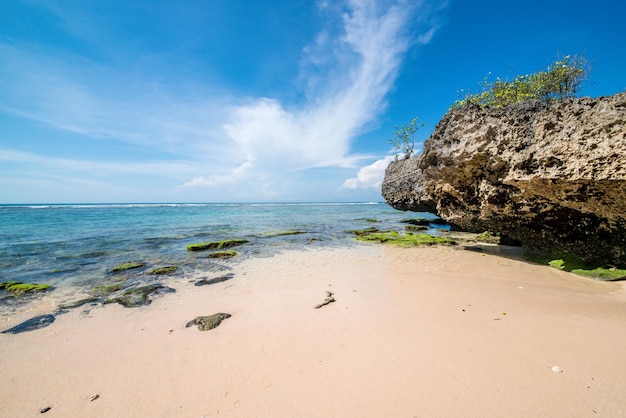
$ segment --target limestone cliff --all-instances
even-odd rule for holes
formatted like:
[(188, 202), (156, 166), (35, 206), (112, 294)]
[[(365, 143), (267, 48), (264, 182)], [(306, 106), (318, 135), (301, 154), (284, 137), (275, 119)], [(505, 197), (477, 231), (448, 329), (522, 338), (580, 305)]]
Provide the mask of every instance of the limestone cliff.
[(424, 145), (422, 154), (409, 159), (392, 162), (387, 169), (383, 185), (383, 198), (396, 209), (434, 212), (447, 221), (469, 230), (491, 230), (521, 241), (527, 253), (549, 257), (576, 256), (587, 262), (601, 262), (616, 265), (626, 266), (626, 92), (609, 97), (570, 99), (548, 103), (533, 101), (498, 109), (491, 109), (468, 105), (452, 110), (445, 115)]

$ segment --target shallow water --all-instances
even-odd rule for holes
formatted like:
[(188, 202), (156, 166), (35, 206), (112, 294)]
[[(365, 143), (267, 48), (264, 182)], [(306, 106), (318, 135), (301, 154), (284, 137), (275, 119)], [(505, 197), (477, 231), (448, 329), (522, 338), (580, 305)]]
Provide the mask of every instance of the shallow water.
[[(337, 203), (333, 204), (311, 203), (293, 204), (159, 204), (75, 205), (0, 205), (0, 282), (13, 281), (51, 284), (57, 290), (86, 290), (111, 278), (111, 268), (126, 262), (144, 262), (146, 267), (122, 273), (136, 284), (158, 281), (161, 277), (145, 274), (151, 269), (168, 265), (178, 265), (177, 275), (196, 276), (203, 272), (227, 269), (228, 265), (250, 257), (268, 257), (284, 249), (302, 249), (321, 246), (339, 246), (358, 245), (347, 231), (375, 226), (381, 229), (403, 229), (402, 219), (409, 217), (427, 217), (431, 215), (397, 211), (384, 203)], [(206, 252), (188, 252), (185, 245), (198, 242), (223, 240), (241, 237), (250, 242), (235, 249), (241, 254), (231, 260), (217, 261), (206, 257)], [(16, 298), (4, 291), (0, 291), (0, 315), (5, 313), (5, 308), (24, 303), (38, 295)], [(301, 234), (271, 236), (274, 231), (299, 230)]]

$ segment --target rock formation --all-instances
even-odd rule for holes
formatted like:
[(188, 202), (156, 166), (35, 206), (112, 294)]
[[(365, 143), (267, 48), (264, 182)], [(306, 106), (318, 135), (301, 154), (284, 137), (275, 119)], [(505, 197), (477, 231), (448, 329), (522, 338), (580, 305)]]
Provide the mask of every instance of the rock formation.
[(548, 103), (536, 101), (525, 102), (499, 109), (482, 108), (471, 104), (452, 110), (444, 116), (429, 139), (424, 144), (423, 152), (416, 157), (392, 162), (386, 170), (382, 188), (385, 200), (392, 206), (401, 210), (434, 212), (448, 222), (469, 230), (490, 230), (521, 241), (527, 254), (547, 258), (575, 257), (585, 262), (626, 266), (626, 92), (609, 97), (570, 99)]

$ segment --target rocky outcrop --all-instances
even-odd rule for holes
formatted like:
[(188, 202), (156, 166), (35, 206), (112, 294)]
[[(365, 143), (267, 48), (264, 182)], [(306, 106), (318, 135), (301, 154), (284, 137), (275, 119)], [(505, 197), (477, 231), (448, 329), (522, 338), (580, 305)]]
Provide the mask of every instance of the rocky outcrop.
[(392, 206), (401, 210), (434, 212), (449, 222), (469, 230), (488, 230), (501, 233), (522, 242), (526, 253), (543, 257), (573, 256), (589, 263), (601, 262), (611, 265), (626, 265), (626, 92), (609, 97), (570, 99), (548, 103), (533, 101), (498, 109), (489, 109), (470, 104), (450, 111), (442, 119), (429, 139), (425, 142), (422, 154), (409, 159), (392, 162), (387, 169), (382, 187), (385, 200)]

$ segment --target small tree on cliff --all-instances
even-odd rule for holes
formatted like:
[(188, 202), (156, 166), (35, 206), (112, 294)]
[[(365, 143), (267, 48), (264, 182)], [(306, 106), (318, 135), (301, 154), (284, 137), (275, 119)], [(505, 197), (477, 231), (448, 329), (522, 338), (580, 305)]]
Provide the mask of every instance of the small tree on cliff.
[(419, 128), (424, 126), (424, 123), (418, 124), (418, 117), (414, 117), (408, 124), (405, 124), (400, 127), (396, 126), (394, 127), (393, 136), (388, 141), (389, 144), (393, 145), (396, 152), (396, 160), (398, 157), (398, 153), (403, 153), (406, 160), (414, 153), (415, 141), (414, 137), (415, 133)]

